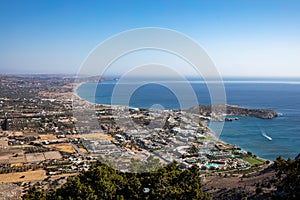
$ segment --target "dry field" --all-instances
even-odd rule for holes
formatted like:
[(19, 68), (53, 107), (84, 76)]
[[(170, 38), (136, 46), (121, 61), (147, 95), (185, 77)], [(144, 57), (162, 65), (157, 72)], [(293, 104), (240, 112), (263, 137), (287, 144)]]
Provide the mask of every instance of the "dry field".
[(42, 139), (40, 140), (56, 140), (57, 139), (55, 135), (51, 134), (41, 134), (38, 136)]
[(64, 177), (69, 177), (78, 175), (80, 173), (69, 173), (65, 174), (53, 175), (51, 177), (51, 181), (52, 180), (58, 179)]
[(92, 133), (90, 134), (84, 134), (72, 135), (68, 135), (68, 138), (85, 138), (91, 140), (108, 140), (113, 141), (114, 139), (114, 138), (107, 134), (101, 133)]
[(8, 134), (8, 136), (23, 136), (23, 132), (17, 131), (9, 131)]
[(0, 182), (10, 183), (15, 182), (20, 182), (33, 181), (42, 180), (46, 178), (46, 171), (44, 170), (36, 170), (34, 171), (20, 172), (5, 174), (0, 174)]
[(45, 159), (61, 159), (62, 158), (61, 154), (57, 151), (48, 151), (50, 152), (45, 152), (44, 155)]
[(25, 154), (26, 161), (29, 162), (37, 162), (44, 161), (45, 159), (45, 157), (43, 153), (28, 153), (30, 154)]
[(44, 98), (54, 99), (61, 100), (71, 99), (73, 94), (73, 92), (58, 93), (56, 92), (45, 92), (41, 91), (43, 92), (39, 92), (39, 97)]
[(47, 159), (60, 159), (62, 158), (61, 154), (57, 151), (48, 151), (50, 152), (38, 153), (33, 153), (25, 154), (26, 161), (29, 162), (38, 162), (43, 161)]
[(20, 155), (22, 156), (14, 157), (10, 157), (9, 159), (9, 163), (13, 164), (18, 163), (24, 163), (25, 161), (24, 155)]
[(56, 148), (57, 150), (69, 153), (74, 153), (75, 151), (73, 147), (70, 143), (62, 143), (60, 144), (56, 144), (48, 145), (52, 148)]
[(20, 167), (24, 165), (23, 163), (14, 163), (16, 164), (11, 164), (11, 167)]
[(0, 150), (3, 149), (8, 149), (8, 141), (6, 137), (1, 137), (0, 140)]
[[(16, 164), (28, 162), (30, 163), (34, 162), (38, 162), (43, 161), (47, 159), (61, 159), (62, 157), (59, 151), (52, 151), (41, 153), (29, 153), (24, 155), (23, 151), (13, 150), (8, 150), (6, 151), (0, 151), (0, 165), (1, 163), (5, 164), (9, 163), (10, 164)], [(15, 155), (18, 154), (17, 156)]]
[(6, 163), (4, 164), (11, 163), (16, 163), (25, 162), (24, 156), (24, 152), (20, 149), (13, 149), (9, 150), (1, 150), (0, 153), (0, 163)]
[(88, 153), (87, 150), (83, 148), (79, 148), (80, 152), (84, 153), (84, 154)]

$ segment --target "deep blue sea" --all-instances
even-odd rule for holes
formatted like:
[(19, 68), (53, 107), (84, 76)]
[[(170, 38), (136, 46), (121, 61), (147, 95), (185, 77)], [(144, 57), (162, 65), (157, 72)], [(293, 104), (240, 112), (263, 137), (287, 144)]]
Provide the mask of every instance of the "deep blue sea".
[[(294, 158), (300, 151), (300, 82), (294, 81), (284, 81), (229, 81), (225, 82), (225, 86), (227, 99), (227, 104), (231, 104), (250, 108), (271, 109), (276, 111), (281, 114), (279, 117), (269, 120), (261, 119), (250, 117), (240, 117), (240, 120), (225, 123), (220, 139), (231, 144), (235, 144), (248, 151), (250, 151), (262, 158), (273, 160), (281, 154), (285, 159), (289, 157)], [(120, 93), (116, 95), (115, 99), (120, 99), (120, 101), (116, 100), (114, 104), (128, 105), (134, 107), (138, 107), (149, 108), (155, 104), (159, 105), (165, 109), (180, 109), (179, 102), (174, 93), (166, 87), (156, 84), (146, 84), (138, 88), (131, 94), (129, 99), (125, 95), (129, 93), (126, 88), (130, 88), (130, 84), (124, 84)], [(96, 93), (92, 93), (96, 83), (86, 83), (80, 86), (77, 90), (78, 95), (87, 100), (90, 101), (95, 94), (95, 102), (101, 104), (111, 104), (111, 97), (117, 81), (105, 81), (98, 83)], [(195, 92), (199, 104), (204, 105), (210, 104), (210, 97), (205, 83), (201, 82), (191, 82), (191, 85)], [(187, 96), (186, 100), (189, 101), (188, 96), (184, 89), (180, 90), (181, 82), (174, 83), (181, 93), (176, 95)], [(263, 132), (273, 139), (269, 140), (262, 135)], [(126, 101), (123, 101), (122, 97), (126, 97)]]

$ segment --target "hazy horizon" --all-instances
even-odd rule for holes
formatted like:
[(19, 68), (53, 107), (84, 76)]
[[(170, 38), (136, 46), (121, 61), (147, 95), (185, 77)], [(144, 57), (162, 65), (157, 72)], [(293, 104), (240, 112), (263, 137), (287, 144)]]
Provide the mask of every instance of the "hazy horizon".
[(151, 1), (147, 2), (135, 1), (90, 1), (86, 2), (78, 1), (9, 1), (3, 0), (0, 4), (0, 22), (1, 28), (0, 45), (0, 74), (76, 74), (84, 60), (97, 45), (108, 38), (119, 33), (132, 29), (147, 27), (158, 27), (175, 30), (184, 34), (196, 41), (207, 53), (214, 63), (221, 76), (227, 77), (300, 77), (300, 61), (299, 57), (300, 49), (300, 2), (291, 0), (260, 1), (256, 0), (252, 1), (192, 1), (188, 2), (180, 1)]
[[(221, 77), (224, 81), (229, 80), (237, 81), (242, 80), (256, 81), (254, 80), (262, 81), (269, 81), (276, 80), (281, 81), (279, 80), (286, 81), (284, 80), (295, 81), (300, 81), (300, 76), (221, 76)], [(0, 73), (0, 75), (9, 76), (18, 76), (22, 77), (22, 76), (26, 77), (33, 76), (35, 77), (40, 76), (67, 76), (74, 77), (78, 75), (75, 73)], [(103, 78), (111, 79), (112, 78), (116, 78), (118, 79), (122, 76), (118, 75), (109, 75), (107, 76), (103, 76)], [(188, 76), (184, 78), (186, 78), (191, 80), (195, 80), (202, 79), (201, 77), (197, 76)], [(100, 79), (100, 75), (95, 75), (89, 76), (89, 75), (85, 77), (99, 77)], [(173, 78), (171, 77), (166, 77), (166, 80), (171, 79)], [(139, 77), (142, 78), (142, 77), (143, 76)]]

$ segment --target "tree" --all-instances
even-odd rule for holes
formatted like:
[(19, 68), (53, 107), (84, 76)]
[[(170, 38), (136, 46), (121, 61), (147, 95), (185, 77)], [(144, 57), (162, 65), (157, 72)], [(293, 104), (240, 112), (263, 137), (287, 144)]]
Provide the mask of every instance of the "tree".
[[(198, 167), (194, 166), (186, 170), (180, 170), (176, 162), (172, 162), (165, 167), (143, 173), (126, 173), (120, 172), (108, 166), (101, 163), (87, 171), (83, 172), (79, 175), (68, 179), (67, 183), (57, 190), (51, 190), (47, 192), (43, 192), (33, 188), (22, 198), (27, 200), (32, 199), (52, 200), (57, 199), (70, 199), (74, 200), (85, 199), (89, 200), (102, 199), (152, 199), (208, 199), (208, 195), (201, 191), (200, 173)], [(154, 166), (156, 166), (155, 160), (149, 160)]]
[[(94, 193), (93, 189), (90, 186), (83, 183), (82, 184), (78, 176), (77, 177), (71, 178), (69, 179), (65, 185), (64, 185), (59, 189), (58, 189), (56, 193), (58, 198), (67, 199), (70, 197), (73, 199), (78, 199), (96, 200), (97, 198), (97, 197)], [(49, 199), (49, 197), (51, 196), (47, 195), (47, 199)], [(50, 194), (53, 196), (54, 194), (55, 193)]]
[(294, 160), (289, 159), (285, 160), (281, 157), (278, 157), (275, 162), (274, 165), (275, 165), (276, 175), (279, 181), (277, 187), (277, 194), (283, 198), (290, 199), (300, 199), (300, 161), (299, 157)]
[(28, 193), (28, 194), (23, 197), (24, 200), (46, 200), (46, 194), (41, 191), (36, 189), (36, 187), (31, 187)]

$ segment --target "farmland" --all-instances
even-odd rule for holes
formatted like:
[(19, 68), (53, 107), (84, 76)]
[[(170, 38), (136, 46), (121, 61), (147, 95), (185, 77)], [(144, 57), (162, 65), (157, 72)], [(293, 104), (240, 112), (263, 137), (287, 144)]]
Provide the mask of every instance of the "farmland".
[(18, 182), (27, 181), (31, 181), (42, 180), (47, 177), (46, 175), (46, 171), (44, 170), (37, 170), (33, 171), (32, 170), (25, 172), (18, 172), (6, 174), (0, 174), (0, 178), (1, 182), (9, 183)]

